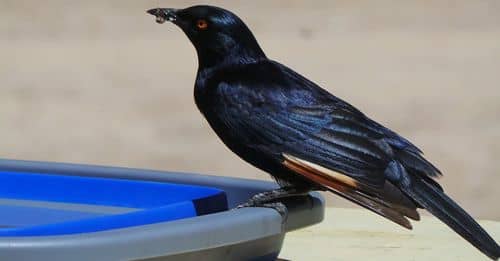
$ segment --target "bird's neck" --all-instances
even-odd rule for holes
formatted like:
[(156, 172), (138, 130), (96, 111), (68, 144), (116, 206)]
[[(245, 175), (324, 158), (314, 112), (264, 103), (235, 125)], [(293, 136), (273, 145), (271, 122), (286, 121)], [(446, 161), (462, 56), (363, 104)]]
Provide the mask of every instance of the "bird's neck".
[(265, 54), (255, 40), (256, 39), (250, 39), (247, 41), (240, 41), (236, 44), (230, 40), (220, 45), (196, 47), (197, 51), (199, 66), (199, 71), (208, 69), (209, 70), (216, 67), (222, 67), (234, 65), (240, 65), (255, 62), (266, 58)]

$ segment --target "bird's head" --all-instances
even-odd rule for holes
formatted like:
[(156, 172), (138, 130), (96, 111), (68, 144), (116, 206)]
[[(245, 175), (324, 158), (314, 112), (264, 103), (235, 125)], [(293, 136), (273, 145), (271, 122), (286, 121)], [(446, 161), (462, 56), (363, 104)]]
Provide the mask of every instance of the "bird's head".
[(162, 23), (166, 21), (170, 21), (182, 29), (197, 50), (200, 68), (205, 68), (219, 65), (225, 63), (241, 63), (250, 62), (264, 58), (265, 56), (252, 33), (239, 17), (227, 10), (218, 7), (210, 6), (194, 6), (183, 9), (161, 8), (150, 9), (146, 12), (155, 16), (158, 23)]

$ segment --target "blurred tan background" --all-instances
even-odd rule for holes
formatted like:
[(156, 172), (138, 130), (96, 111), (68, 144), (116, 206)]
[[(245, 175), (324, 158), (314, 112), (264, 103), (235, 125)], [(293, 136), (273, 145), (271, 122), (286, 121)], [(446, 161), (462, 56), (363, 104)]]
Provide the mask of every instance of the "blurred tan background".
[[(267, 175), (244, 163), (224, 147), (195, 108), (192, 92), (197, 64), (194, 49), (180, 30), (169, 24), (158, 25), (144, 10), (153, 7), (186, 7), (197, 1), (28, 1), (0, 0), (0, 158), (7, 158), (98, 164), (192, 172), (263, 179), (269, 179)], [(247, 1), (212, 1), (241, 15), (254, 32), (269, 57), (285, 63), (416, 143), (445, 174), (441, 180), (449, 194), (476, 217), (500, 220), (499, 194), (500, 174), (500, 6), (499, 0), (415, 1)], [(332, 205), (353, 206), (332, 196), (329, 201)]]

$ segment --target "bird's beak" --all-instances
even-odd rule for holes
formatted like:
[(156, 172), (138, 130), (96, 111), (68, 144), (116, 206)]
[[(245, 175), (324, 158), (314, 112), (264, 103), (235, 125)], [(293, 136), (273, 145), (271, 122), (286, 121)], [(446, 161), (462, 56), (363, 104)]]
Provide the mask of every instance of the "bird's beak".
[(147, 11), (147, 13), (148, 13), (155, 16), (156, 18), (156, 22), (161, 24), (165, 22), (166, 21), (174, 22), (174, 24), (178, 17), (176, 13), (178, 11), (177, 9), (169, 8), (155, 8)]

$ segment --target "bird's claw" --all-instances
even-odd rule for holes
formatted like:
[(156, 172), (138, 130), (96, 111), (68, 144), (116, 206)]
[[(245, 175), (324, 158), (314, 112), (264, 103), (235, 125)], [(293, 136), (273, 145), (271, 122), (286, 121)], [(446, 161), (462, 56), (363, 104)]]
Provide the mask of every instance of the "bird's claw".
[(253, 202), (249, 202), (251, 201), (244, 203), (240, 204), (234, 208), (237, 209), (249, 207), (254, 207), (255, 205), (255, 203)]
[(257, 194), (253, 196), (252, 196), (251, 200), (257, 202), (264, 202), (270, 199), (274, 198), (274, 197), (277, 193), (274, 191), (265, 191), (267, 192), (262, 192)]
[(270, 208), (274, 209), (275, 210), (279, 213), (282, 218), (282, 224), (286, 223), (286, 222), (288, 218), (288, 210), (285, 204), (284, 204), (280, 202), (272, 202), (270, 203), (266, 203), (261, 205), (261, 207)]
[(239, 209), (249, 207), (257, 207), (270, 208), (275, 210), (279, 213), (282, 218), (282, 224), (283, 224), (287, 221), (288, 217), (288, 210), (285, 204), (284, 204), (280, 202), (257, 203), (257, 202), (251, 199), (247, 202), (239, 205), (234, 209)]

